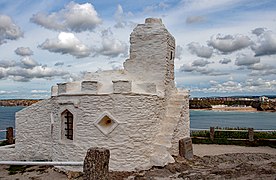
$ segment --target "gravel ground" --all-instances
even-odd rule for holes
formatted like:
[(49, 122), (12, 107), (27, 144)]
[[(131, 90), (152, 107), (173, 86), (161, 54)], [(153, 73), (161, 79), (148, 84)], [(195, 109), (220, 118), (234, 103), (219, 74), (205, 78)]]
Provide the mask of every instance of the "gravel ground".
[[(175, 157), (176, 162), (168, 165), (162, 168), (160, 167), (154, 167), (150, 170), (137, 172), (110, 172), (110, 179), (118, 180), (122, 179), (133, 180), (150, 180), (183, 179), (191, 180), (204, 179), (238, 179), (242, 180), (247, 179), (261, 179), (276, 180), (276, 149), (268, 147), (250, 147), (226, 145), (213, 145), (193, 144), (194, 157), (191, 161), (180, 157)], [(40, 180), (56, 180), (75, 179), (79, 180), (82, 179), (81, 174), (72, 172), (66, 174), (56, 171), (53, 167), (45, 166), (40, 167), (36, 166), (29, 167), (24, 170), (13, 175), (9, 175), (8, 166), (0, 165), (0, 179), (7, 180), (23, 180), (27, 179)]]
[(276, 155), (276, 148), (272, 148), (267, 146), (253, 147), (240, 146), (230, 145), (213, 145), (201, 144), (193, 144), (193, 149), (194, 155), (202, 157), (207, 155), (210, 156), (225, 154), (230, 153), (265, 153), (269, 154)]

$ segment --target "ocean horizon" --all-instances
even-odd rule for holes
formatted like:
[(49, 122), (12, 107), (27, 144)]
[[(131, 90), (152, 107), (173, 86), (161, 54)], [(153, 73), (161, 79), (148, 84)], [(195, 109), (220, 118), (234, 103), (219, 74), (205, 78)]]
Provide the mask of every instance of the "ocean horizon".
[[(226, 111), (202, 110), (190, 110), (190, 128), (195, 129), (208, 129), (211, 127), (219, 127), (223, 128), (227, 127), (234, 128), (252, 128), (260, 130), (276, 130), (276, 113), (270, 112), (248, 112)], [(14, 106), (10, 107), (0, 107), (0, 130), (4, 130), (8, 127), (15, 127), (15, 113), (20, 110), (24, 108), (23, 106)], [(5, 132), (0, 132), (0, 139), (5, 139)]]

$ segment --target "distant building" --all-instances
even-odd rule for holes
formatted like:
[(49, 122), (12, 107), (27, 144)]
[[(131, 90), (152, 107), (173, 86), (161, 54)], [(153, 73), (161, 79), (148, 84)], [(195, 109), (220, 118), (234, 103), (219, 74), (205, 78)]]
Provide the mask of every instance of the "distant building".
[(137, 25), (130, 37), (130, 57), (124, 63), (124, 69), (115, 71), (105, 71), (94, 73), (87, 73), (82, 81), (78, 81), (58, 84), (52, 88), (52, 97), (24, 109), (16, 114), (16, 143), (14, 149), (5, 150), (0, 148), (0, 160), (38, 160), (61, 161), (83, 161), (88, 148), (93, 147), (103, 147), (109, 149), (111, 154), (110, 161), (110, 169), (116, 171), (130, 171), (148, 169), (154, 166), (163, 166), (174, 161), (173, 156), (179, 155), (179, 140), (189, 136), (190, 130), (188, 92), (176, 90), (174, 78), (175, 39), (167, 30), (160, 19), (149, 18), (142, 24)]
[(265, 96), (260, 96), (259, 99), (259, 101), (264, 102), (265, 102), (269, 101), (269, 98)]

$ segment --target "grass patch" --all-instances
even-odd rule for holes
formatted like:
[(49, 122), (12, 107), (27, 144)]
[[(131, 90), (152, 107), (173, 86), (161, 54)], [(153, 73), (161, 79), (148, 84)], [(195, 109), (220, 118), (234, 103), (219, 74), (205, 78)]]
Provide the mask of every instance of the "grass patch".
[[(269, 146), (273, 148), (276, 148), (276, 136), (276, 132), (254, 132), (254, 141), (252, 142), (251, 143), (248, 139), (248, 133), (247, 128), (238, 128), (240, 127), (234, 128), (223, 128), (215, 127), (214, 141), (211, 141), (210, 136), (210, 132), (205, 130), (201, 131), (191, 131), (192, 142), (195, 144), (218, 144), (231, 145), (252, 146)], [(222, 129), (225, 130), (247, 130), (245, 131), (218, 131)], [(275, 140), (269, 140), (271, 139), (275, 139)]]
[(10, 166), (7, 170), (9, 171), (9, 175), (13, 175), (18, 173), (22, 173), (22, 175), (25, 171), (26, 173), (26, 169), (32, 166), (27, 166), (23, 165), (25, 166), (21, 165), (10, 165)]
[(6, 141), (2, 141), (1, 143), (0, 141), (0, 146), (3, 146), (8, 145)]

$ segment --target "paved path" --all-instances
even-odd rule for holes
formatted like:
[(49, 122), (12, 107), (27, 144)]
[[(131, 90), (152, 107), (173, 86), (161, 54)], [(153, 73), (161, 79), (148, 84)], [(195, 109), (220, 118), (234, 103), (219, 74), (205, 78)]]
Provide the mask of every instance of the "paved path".
[(217, 155), (231, 153), (264, 153), (276, 155), (276, 148), (266, 147), (268, 146), (252, 147), (241, 146), (229, 145), (217, 145), (211, 144), (213, 145), (201, 144), (193, 144), (193, 154), (201, 157), (207, 155)]

